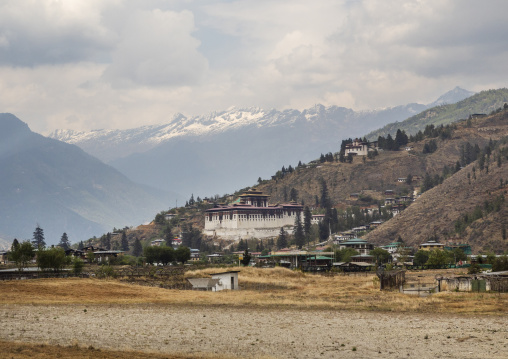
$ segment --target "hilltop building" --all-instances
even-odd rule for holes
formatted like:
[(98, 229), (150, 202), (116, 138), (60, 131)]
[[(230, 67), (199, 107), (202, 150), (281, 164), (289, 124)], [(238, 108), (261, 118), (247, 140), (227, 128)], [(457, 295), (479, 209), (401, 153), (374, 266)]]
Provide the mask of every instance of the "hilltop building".
[(365, 240), (357, 238), (353, 238), (339, 243), (339, 249), (342, 249), (351, 248), (359, 252), (360, 254), (365, 255), (369, 255), (370, 251), (374, 249), (374, 245), (370, 243)]
[(441, 243), (439, 243), (435, 240), (428, 240), (428, 241), (419, 245), (419, 250), (423, 250), (430, 251), (436, 249), (444, 250), (445, 245)]
[(345, 155), (351, 154), (352, 155), (367, 156), (368, 152), (378, 150), (378, 145), (377, 141), (373, 142), (364, 142), (363, 140), (356, 138), (358, 139), (353, 140), (353, 142), (345, 145)]
[(264, 238), (277, 237), (281, 227), (285, 227), (286, 232), (292, 233), (296, 216), (302, 217), (303, 206), (295, 202), (284, 204), (269, 205), (268, 200), (269, 196), (253, 188), (240, 196), (238, 201), (231, 205), (219, 205), (205, 211), (205, 225), (204, 234), (210, 236), (215, 236), (226, 239)]

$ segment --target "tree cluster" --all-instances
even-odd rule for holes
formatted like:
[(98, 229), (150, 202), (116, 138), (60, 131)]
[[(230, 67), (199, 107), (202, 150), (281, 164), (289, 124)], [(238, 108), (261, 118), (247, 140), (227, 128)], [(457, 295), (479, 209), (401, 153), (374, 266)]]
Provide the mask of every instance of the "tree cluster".
[(159, 264), (166, 265), (173, 262), (180, 262), (183, 264), (190, 259), (190, 250), (188, 247), (182, 246), (175, 250), (171, 247), (165, 246), (147, 246), (144, 250), (144, 256), (147, 263), (152, 264)]
[(381, 149), (391, 151), (396, 151), (400, 149), (400, 147), (407, 145), (409, 141), (407, 134), (403, 130), (397, 129), (395, 140), (389, 133), (386, 138), (383, 136), (378, 136), (378, 147)]

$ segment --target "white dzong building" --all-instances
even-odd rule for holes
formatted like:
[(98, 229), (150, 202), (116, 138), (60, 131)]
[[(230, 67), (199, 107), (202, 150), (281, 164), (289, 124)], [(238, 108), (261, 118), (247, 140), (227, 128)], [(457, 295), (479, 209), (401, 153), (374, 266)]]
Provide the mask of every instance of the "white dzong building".
[(268, 200), (269, 196), (253, 188), (240, 195), (238, 202), (231, 205), (219, 205), (205, 211), (205, 225), (204, 234), (210, 236), (214, 236), (225, 239), (233, 239), (238, 240), (242, 239), (257, 238), (259, 239), (276, 237), (279, 235), (281, 226), (291, 235), (297, 215), (301, 218), (303, 224), (303, 207), (300, 203), (293, 202), (286, 204), (269, 205)]

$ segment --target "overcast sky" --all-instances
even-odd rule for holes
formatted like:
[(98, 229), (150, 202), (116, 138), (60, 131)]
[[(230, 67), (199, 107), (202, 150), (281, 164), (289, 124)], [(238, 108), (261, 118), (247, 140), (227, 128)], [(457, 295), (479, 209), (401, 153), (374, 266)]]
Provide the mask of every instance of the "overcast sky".
[(44, 0), (2, 0), (0, 7), (0, 112), (12, 112), (28, 124), (34, 131), (47, 133), (55, 129), (69, 128), (79, 130), (106, 128), (127, 128), (169, 121), (176, 112), (194, 116), (235, 107), (289, 108), (304, 109), (317, 103), (343, 106), (359, 110), (393, 106), (412, 102), (429, 103), (456, 85), (472, 91), (506, 87), (508, 80), (508, 1), (428, 0), (422, 1), (254, 0), (232, 1), (153, 0), (133, 1), (111, 0), (56, 1)]

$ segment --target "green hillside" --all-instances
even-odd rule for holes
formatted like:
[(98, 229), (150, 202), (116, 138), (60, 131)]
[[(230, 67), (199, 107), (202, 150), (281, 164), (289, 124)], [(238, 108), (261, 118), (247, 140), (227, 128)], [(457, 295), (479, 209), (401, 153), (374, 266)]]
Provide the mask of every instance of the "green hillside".
[(452, 123), (462, 119), (467, 119), (470, 115), (477, 114), (489, 114), (504, 107), (504, 103), (508, 103), (508, 89), (504, 88), (502, 89), (483, 91), (454, 104), (438, 106), (424, 111), (401, 122), (397, 122), (391, 123), (375, 131), (369, 133), (366, 137), (370, 140), (377, 140), (378, 136), (386, 136), (390, 133), (393, 137), (398, 129), (404, 130), (408, 135), (415, 134), (419, 131), (423, 131), (427, 125), (433, 124), (436, 125), (444, 125)]

